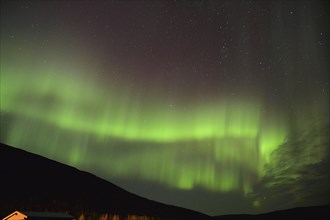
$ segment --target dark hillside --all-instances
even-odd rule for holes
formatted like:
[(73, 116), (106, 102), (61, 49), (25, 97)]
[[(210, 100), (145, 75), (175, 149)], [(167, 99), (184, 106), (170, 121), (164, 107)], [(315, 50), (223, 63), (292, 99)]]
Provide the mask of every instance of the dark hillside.
[(1, 186), (0, 191), (1, 197), (0, 204), (2, 216), (6, 215), (15, 210), (52, 211), (64, 211), (76, 216), (83, 212), (92, 213), (111, 213), (123, 215), (134, 214), (161, 217), (161, 219), (210, 219), (205, 215), (191, 210), (163, 204), (146, 199), (128, 192), (113, 184), (94, 175), (40, 156), (15, 148), (2, 144), (0, 146), (0, 160)]

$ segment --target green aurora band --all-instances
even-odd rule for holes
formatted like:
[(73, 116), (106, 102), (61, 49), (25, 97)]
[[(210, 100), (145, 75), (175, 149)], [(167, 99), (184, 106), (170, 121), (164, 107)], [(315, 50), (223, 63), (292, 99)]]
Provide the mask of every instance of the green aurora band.
[[(126, 178), (141, 178), (147, 181), (163, 183), (170, 187), (188, 190), (198, 186), (208, 190), (225, 192), (238, 191), (245, 193), (251, 192), (253, 184), (263, 175), (263, 165), (269, 161), (270, 153), (284, 142), (290, 131), (285, 115), (276, 110), (266, 111), (261, 97), (223, 97), (206, 102), (196, 98), (195, 105), (168, 106), (167, 97), (163, 97), (157, 88), (160, 84), (152, 85), (143, 89), (127, 86), (118, 79), (106, 84), (92, 74), (87, 74), (93, 70), (84, 66), (79, 62), (60, 60), (44, 63), (34, 63), (23, 54), (21, 61), (16, 53), (13, 60), (9, 52), (1, 57), (1, 85), (1, 111), (3, 115), (1, 126), (1, 142), (26, 149), (34, 152), (86, 170), (99, 170), (99, 175)], [(315, 114), (320, 113), (315, 109)]]

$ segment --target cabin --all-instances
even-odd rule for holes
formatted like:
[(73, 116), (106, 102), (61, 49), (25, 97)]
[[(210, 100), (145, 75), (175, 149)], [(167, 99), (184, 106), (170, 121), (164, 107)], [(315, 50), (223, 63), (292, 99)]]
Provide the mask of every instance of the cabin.
[(12, 213), (4, 218), (2, 219), (5, 220), (74, 220), (74, 217), (66, 213), (48, 212), (40, 212), (22, 211), (16, 211)]

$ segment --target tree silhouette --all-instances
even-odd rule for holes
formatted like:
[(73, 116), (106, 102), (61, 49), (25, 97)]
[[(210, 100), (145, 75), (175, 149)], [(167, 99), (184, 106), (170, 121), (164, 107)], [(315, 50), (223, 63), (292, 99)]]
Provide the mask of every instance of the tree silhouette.
[(281, 209), (292, 207), (318, 205), (329, 204), (330, 181), (328, 169), (329, 169), (329, 123), (325, 126), (317, 126), (311, 127), (307, 130), (291, 135), (288, 139), (271, 154), (271, 162), (265, 165), (263, 178), (254, 186), (254, 193), (251, 195), (254, 197), (256, 206), (263, 206), (264, 208)]

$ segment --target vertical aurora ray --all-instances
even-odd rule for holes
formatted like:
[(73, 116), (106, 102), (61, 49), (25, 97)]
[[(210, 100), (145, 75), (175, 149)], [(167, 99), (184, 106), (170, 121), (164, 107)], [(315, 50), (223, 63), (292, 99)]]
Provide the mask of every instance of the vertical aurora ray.
[[(262, 127), (266, 120), (261, 116), (262, 104), (254, 99), (243, 98), (239, 99), (224, 99), (209, 103), (200, 102), (196, 107), (180, 109), (164, 108), (161, 102), (147, 96), (141, 97), (141, 91), (133, 91), (129, 89), (119, 89), (108, 84), (107, 89), (94, 78), (75, 78), (75, 74), (65, 75), (71, 68), (60, 71), (40, 69), (31, 77), (21, 80), (25, 77), (17, 73), (31, 74), (22, 69), (15, 72), (11, 71), (7, 66), (3, 66), (1, 73), (5, 83), (1, 83), (1, 111), (8, 112), (12, 115), (12, 128), (16, 132), (10, 132), (2, 139), (5, 143), (17, 146), (25, 147), (36, 152), (76, 166), (87, 167), (84, 161), (86, 157), (96, 158), (91, 162), (101, 167), (107, 167), (110, 173), (121, 176), (136, 176), (152, 181), (165, 183), (170, 186), (182, 189), (191, 189), (195, 187), (202, 187), (209, 190), (220, 191), (241, 190), (247, 192), (260, 175), (261, 161), (267, 161), (267, 157), (277, 146), (283, 142), (285, 135), (285, 124), (273, 124)], [(86, 154), (87, 149), (98, 148), (115, 154), (103, 159), (102, 153), (91, 156)], [(119, 145), (132, 150), (118, 156), (111, 146), (115, 145), (114, 140), (119, 140)], [(67, 148), (61, 152), (64, 144)]]
[[(236, 198), (240, 208), (245, 207), (241, 199), (248, 199), (263, 178), (277, 176), (281, 163), (274, 160), (278, 151), (292, 165), (301, 163), (294, 160), (294, 156), (286, 157), (286, 148), (295, 148), (294, 143), (306, 143), (307, 150), (300, 149), (312, 161), (326, 161), (326, 135), (319, 137), (310, 130), (320, 131), (329, 124), (329, 54), (328, 3), (319, 1), (305, 1), (298, 4), (287, 2), (178, 1), (174, 2), (152, 1), (112, 1), (106, 2), (67, 1), (1, 1), (0, 92), (0, 141), (62, 162), (93, 173), (109, 180), (126, 183), (132, 191), (136, 189), (131, 180), (158, 185), (177, 192), (195, 193), (199, 190), (219, 196), (220, 205), (212, 210), (208, 207), (201, 211), (217, 214), (220, 206), (226, 204), (228, 198)], [(299, 140), (308, 133), (313, 142)], [(134, 192), (141, 195), (149, 192), (144, 185), (141, 191)], [(262, 206), (263, 199), (262, 195), (256, 203)], [(196, 200), (197, 208), (206, 204)]]
[[(88, 71), (72, 66), (56, 67), (62, 65), (54, 63), (52, 70), (47, 66), (24, 70), (16, 65), (1, 65), (1, 112), (10, 115), (10, 131), (1, 137), (1, 141), (14, 146), (18, 146), (63, 162), (92, 171), (106, 169), (108, 176), (141, 178), (145, 180), (165, 184), (170, 187), (186, 190), (201, 187), (211, 191), (227, 192), (240, 191), (246, 194), (251, 192), (253, 186), (263, 174), (264, 165), (270, 162), (269, 158), (271, 153), (284, 142), (289, 133), (289, 126), (286, 122), (285, 117), (273, 110), (266, 113), (262, 100), (255, 97), (223, 98), (209, 102), (197, 101), (194, 107), (175, 108), (164, 105), (160, 94), (156, 95), (157, 99), (152, 97), (159, 92), (153, 89), (151, 97), (140, 89), (119, 85), (115, 80), (105, 86), (98, 79), (87, 74)], [(316, 115), (319, 109), (316, 105), (310, 113)], [(127, 150), (119, 150), (116, 144)], [(79, 78), (74, 71), (79, 71)], [(155, 87), (144, 89), (150, 91)], [(309, 126), (305, 123), (303, 127)]]

